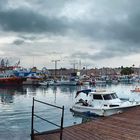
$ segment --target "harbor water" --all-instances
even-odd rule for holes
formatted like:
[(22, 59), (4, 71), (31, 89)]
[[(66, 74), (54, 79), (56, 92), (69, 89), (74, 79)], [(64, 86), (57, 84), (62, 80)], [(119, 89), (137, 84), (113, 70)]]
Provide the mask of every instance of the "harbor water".
[[(74, 102), (75, 98), (76, 91), (79, 90), (88, 88), (99, 89), (104, 89), (108, 90), (115, 91), (120, 98), (130, 99), (133, 100), (140, 101), (140, 94), (138, 93), (132, 93), (130, 90), (134, 89), (136, 85), (140, 85), (139, 83), (134, 83), (136, 84), (129, 84), (107, 85), (94, 87), (80, 86), (60, 86), (56, 87), (52, 86), (48, 87), (44, 86), (32, 86), (10, 87), (0, 87), (0, 140), (30, 140), (31, 126), (31, 110), (33, 97), (38, 100), (39, 100), (52, 104), (62, 107), (64, 105), (65, 109), (64, 118), (64, 126), (69, 126), (81, 123), (82, 122), (82, 118), (80, 117), (74, 116), (72, 112), (70, 112), (70, 108)], [(48, 106), (37, 103), (35, 105), (35, 112), (44, 117), (50, 120), (55, 123), (59, 123), (60, 122), (61, 112), (54, 108), (49, 108)], [(38, 119), (35, 119), (35, 128), (40, 131), (44, 131), (48, 130), (55, 129), (55, 127), (45, 122)]]

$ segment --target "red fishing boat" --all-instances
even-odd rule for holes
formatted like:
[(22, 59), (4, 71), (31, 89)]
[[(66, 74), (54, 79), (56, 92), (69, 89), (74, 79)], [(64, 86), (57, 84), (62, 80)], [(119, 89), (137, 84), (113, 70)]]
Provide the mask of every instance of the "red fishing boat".
[(13, 76), (15, 75), (10, 75), (5, 73), (1, 73), (0, 76), (0, 86), (3, 85), (21, 85), (23, 82), (24, 80), (25, 82), (26, 78), (19, 77)]

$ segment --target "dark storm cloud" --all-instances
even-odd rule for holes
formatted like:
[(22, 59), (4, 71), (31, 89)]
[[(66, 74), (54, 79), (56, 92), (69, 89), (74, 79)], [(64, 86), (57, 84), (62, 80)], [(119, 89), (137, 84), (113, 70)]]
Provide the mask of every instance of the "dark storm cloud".
[(5, 9), (6, 5), (7, 7), (8, 1), (9, 0), (0, 0), (0, 7), (1, 11), (3, 9)]
[[(91, 54), (87, 52), (77, 52), (72, 54), (71, 57), (74, 58), (85, 60), (86, 59), (92, 60), (94, 63), (96, 60), (109, 59), (107, 58), (112, 58), (116, 56), (116, 52), (108, 51), (102, 51), (101, 53), (93, 54)], [(119, 51), (119, 55), (120, 57), (120, 53)]]
[(12, 10), (0, 11), (0, 25), (3, 29), (4, 30), (8, 31), (21, 32), (26, 32), (30, 33), (30, 32), (34, 33), (45, 32), (56, 33), (60, 33), (64, 31), (65, 29), (65, 24), (62, 20), (51, 18), (44, 17), (44, 16), (31, 10), (27, 9), (10, 9)]
[(35, 41), (40, 39), (41, 37), (36, 36), (32, 35), (27, 35), (29, 36), (25, 35), (19, 35), (17, 39), (16, 39), (10, 44), (13, 45), (19, 45), (29, 42)]
[(20, 45), (24, 43), (24, 40), (18, 39), (14, 41), (13, 44), (18, 45)]
[[(111, 2), (108, 0), (102, 0), (105, 4), (103, 7), (102, 2), (98, 3), (97, 1), (97, 10), (101, 11), (99, 6), (102, 6), (104, 10), (105, 9), (110, 8), (110, 14), (108, 14), (105, 10), (102, 15), (103, 16), (99, 15), (96, 20), (96, 18), (94, 14), (92, 13), (94, 13), (96, 9), (94, 9), (94, 2), (96, 1), (90, 2), (93, 8), (90, 9), (90, 20), (79, 19), (79, 18), (75, 19), (67, 20), (70, 18), (65, 17), (57, 18), (57, 15), (59, 15), (60, 9), (63, 9), (64, 5), (73, 1), (67, 0), (69, 1), (63, 0), (60, 3), (56, 0), (48, 1), (50, 0), (43, 1), (39, 0), (35, 0), (29, 2), (31, 6), (33, 3), (34, 8), (36, 8), (34, 4), (40, 5), (44, 7), (50, 11), (55, 11), (53, 16), (52, 17), (48, 16), (49, 11), (48, 13), (40, 14), (41, 9), (36, 9), (24, 7), (18, 7), (20, 8), (5, 10), (1, 10), (0, 13), (0, 24), (3, 29), (8, 31), (23, 32), (30, 32), (28, 33), (40, 32), (59, 33), (60, 35), (64, 33), (65, 32), (66, 34), (68, 29), (72, 30), (80, 36), (86, 36), (94, 40), (103, 40), (103, 39), (107, 40), (112, 39), (110, 40), (115, 40), (135, 42), (139, 42), (140, 28), (139, 24), (140, 22), (140, 10), (138, 6), (137, 6), (140, 2), (136, 0), (133, 3), (129, 0), (124, 0), (116, 2)], [(121, 13), (127, 16), (126, 20), (121, 19)], [(0, 0), (0, 4), (4, 5), (4, 0)], [(117, 17), (121, 20), (118, 20), (114, 17), (119, 16)], [(114, 11), (116, 10), (117, 8), (119, 12)], [(108, 19), (108, 21), (106, 24), (106, 19)], [(116, 8), (113, 7), (115, 4)]]
[(51, 11), (58, 12), (58, 10), (64, 7), (65, 3), (67, 3), (72, 0), (60, 0), (58, 3), (58, 0), (43, 0), (45, 1), (39, 0), (32, 0), (28, 1), (32, 6), (33, 4), (38, 6), (42, 6), (40, 7), (44, 6), (45, 8), (50, 10)]
[(32, 41), (38, 39), (39, 37), (31, 35), (30, 36), (20, 35), (19, 37), (25, 40), (29, 40)]
[(134, 16), (133, 14), (128, 16), (128, 19), (127, 19), (123, 22), (118, 21), (114, 19), (110, 20), (108, 24), (104, 24), (103, 22), (98, 21), (80, 22), (75, 22), (75, 27), (73, 26), (81, 35), (87, 36), (91, 39), (96, 40), (100, 40), (105, 41), (103, 40), (119, 41), (123, 41), (121, 42), (127, 41), (129, 43), (140, 43), (140, 10), (138, 14), (137, 12)]
[(126, 0), (128, 1), (123, 1), (127, 5), (120, 5), (122, 4), (120, 1), (117, 14), (114, 14), (115, 9), (111, 9), (112, 13), (109, 15), (104, 17), (104, 18), (96, 20), (91, 20), (83, 22), (77, 22), (75, 29), (76, 30), (82, 35), (87, 37), (91, 40), (99, 42), (105, 46), (101, 51), (95, 54), (91, 54), (87, 52), (86, 53), (78, 52), (72, 54), (72, 57), (76, 57), (81, 58), (85, 57), (92, 60), (102, 59), (107, 58), (120, 57), (127, 56), (132, 54), (136, 54), (140, 53), (140, 10), (138, 5), (140, 5), (140, 1), (133, 1), (133, 2)]
[[(73, 19), (69, 21), (67, 17), (65, 17), (57, 18), (58, 13), (59, 15), (60, 9), (63, 9), (64, 5), (71, 2), (72, 1), (67, 1), (63, 0), (60, 2), (55, 1), (57, 0), (49, 1), (45, 1), (36, 0), (28, 2), (31, 4), (44, 5), (48, 11), (55, 11), (52, 16), (52, 17), (47, 13), (42, 15), (39, 11), (38, 9), (33, 10), (33, 9), (25, 7), (15, 8), (17, 9), (1, 10), (0, 13), (0, 24), (3, 29), (8, 31), (21, 32), (35, 33), (42, 32), (47, 32), (55, 34), (57, 33), (61, 34), (66, 33), (69, 29), (73, 31), (79, 36), (86, 36), (94, 40), (118, 40), (122, 41), (135, 42), (133, 43), (139, 42), (140, 30), (139, 24), (140, 22), (140, 12), (139, 8), (135, 7), (140, 3), (136, 0), (135, 2), (131, 2), (127, 0), (125, 0), (117, 2), (117, 3), (104, 0), (102, 1), (106, 4), (105, 7), (110, 9), (112, 10), (109, 11), (113, 13), (107, 15), (106, 10), (103, 14), (101, 18), (99, 17), (96, 19), (94, 14), (92, 14), (96, 11), (92, 8), (91, 8), (89, 17), (90, 15), (90, 20)], [(121, 13), (127, 15), (127, 19), (125, 20), (121, 19)], [(115, 4), (116, 4), (116, 9), (120, 9), (120, 13), (119, 12), (115, 13), (115, 9), (112, 9)], [(115, 17), (115, 16), (120, 14), (120, 19), (119, 22)], [(96, 6), (103, 6), (101, 2)], [(93, 7), (94, 7), (94, 3), (90, 2)], [(0, 3), (5, 3), (3, 2), (5, 1), (1, 0)], [(107, 24), (106, 22), (106, 17), (108, 20)], [(99, 10), (101, 9), (96, 9)]]
[[(7, 32), (12, 31), (17, 33), (21, 33), (19, 39), (14, 41), (13, 43), (18, 45), (23, 43), (27, 41), (33, 41), (39, 38), (39, 34), (43, 34), (47, 36), (52, 35), (55, 37), (64, 35), (73, 38), (74, 35), (77, 38), (82, 40), (83, 37), (88, 38), (92, 42), (97, 42), (105, 46), (97, 53), (93, 54), (86, 52), (76, 52), (72, 54), (72, 57), (83, 58), (83, 56), (89, 59), (101, 59), (117, 57), (140, 53), (140, 7), (139, 9), (140, 1), (138, 0), (133, 1), (129, 0), (119, 0), (115, 1), (109, 0), (98, 0), (88, 1), (90, 7), (88, 8), (89, 12), (86, 11), (82, 13), (84, 15), (76, 16), (78, 12), (76, 12), (82, 7), (78, 6), (84, 1), (76, 0), (62, 0), (60, 3), (56, 0), (44, 0), (46, 1), (38, 0), (33, 0), (29, 1), (24, 0), (24, 2), (29, 2), (27, 3), (31, 5), (28, 8), (23, 6), (24, 7), (9, 8), (5, 8), (5, 6), (0, 10), (0, 26), (3, 30)], [(65, 8), (71, 10), (64, 15), (66, 16), (60, 16), (60, 14)], [(33, 36), (22, 36), (23, 32), (28, 34), (32, 34), (36, 33), (37, 37)], [(72, 9), (76, 2), (77, 10), (74, 14), (73, 9)], [(0, 0), (0, 7), (5, 4), (6, 1)], [(93, 48), (94, 50), (94, 46), (89, 48)], [(79, 50), (83, 49), (79, 47)], [(67, 7), (67, 5), (70, 6), (72, 7)], [(89, 46), (87, 42), (87, 47)]]
[(124, 43), (122, 44), (113, 44), (109, 46), (107, 46), (99, 52), (93, 53), (93, 54), (90, 52), (81, 52), (79, 51), (74, 53), (69, 57), (75, 58), (82, 59), (84, 60), (85, 58), (93, 61), (93, 62), (97, 60), (108, 59), (114, 58), (117, 57), (119, 58), (133, 54), (139, 54), (140, 52), (140, 47), (138, 46), (132, 46)]

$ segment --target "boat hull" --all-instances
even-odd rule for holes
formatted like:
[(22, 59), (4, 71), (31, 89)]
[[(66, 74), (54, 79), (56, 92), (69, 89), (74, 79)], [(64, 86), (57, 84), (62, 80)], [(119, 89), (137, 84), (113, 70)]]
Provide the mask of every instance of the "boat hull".
[(25, 78), (15, 77), (8, 77), (6, 78), (0, 78), (0, 84), (1, 86), (6, 85), (22, 85), (23, 81), (27, 80)]
[(126, 110), (133, 107), (139, 106), (140, 104), (136, 104), (132, 105), (120, 107), (105, 108), (96, 108), (88, 106), (86, 106), (74, 105), (72, 108), (72, 110), (80, 113), (84, 113), (89, 112), (87, 113), (95, 114), (99, 116), (109, 116), (114, 114), (118, 114), (121, 113)]
[(39, 83), (43, 80), (40, 78), (27, 78), (23, 83), (23, 85), (39, 85)]
[(131, 92), (139, 92), (140, 94), (140, 90), (131, 90)]

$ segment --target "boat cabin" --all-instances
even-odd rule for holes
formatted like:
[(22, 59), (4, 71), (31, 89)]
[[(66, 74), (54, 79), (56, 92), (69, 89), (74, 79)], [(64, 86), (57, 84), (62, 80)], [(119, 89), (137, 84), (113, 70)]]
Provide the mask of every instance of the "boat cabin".
[(89, 92), (84, 90), (80, 92), (85, 93), (87, 94), (85, 95), (88, 95), (81, 99), (81, 97), (78, 102), (81, 102), (81, 100), (84, 106), (86, 99), (89, 106), (96, 106), (94, 105), (99, 106), (103, 106), (101, 105), (106, 106), (111, 106), (109, 107), (114, 106), (118, 106), (121, 102), (121, 100), (120, 100), (115, 92), (98, 91), (96, 91), (98, 90)]
[[(95, 90), (87, 89), (85, 90), (77, 91), (76, 97), (78, 97), (79, 100), (80, 98), (79, 102), (77, 102), (72, 106), (72, 110), (78, 112), (82, 113), (89, 112), (92, 114), (92, 113), (96, 115), (103, 116), (109, 116), (115, 114), (121, 113), (125, 110), (129, 108), (134, 107), (140, 105), (140, 103), (138, 102), (136, 102), (124, 101), (119, 98), (115, 92), (108, 91), (104, 91), (98, 90), (100, 91)], [(82, 96), (78, 96), (81, 93), (83, 93)], [(87, 100), (87, 104), (86, 102)]]

